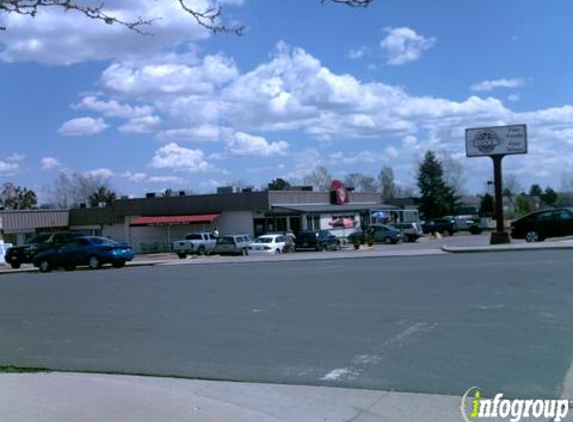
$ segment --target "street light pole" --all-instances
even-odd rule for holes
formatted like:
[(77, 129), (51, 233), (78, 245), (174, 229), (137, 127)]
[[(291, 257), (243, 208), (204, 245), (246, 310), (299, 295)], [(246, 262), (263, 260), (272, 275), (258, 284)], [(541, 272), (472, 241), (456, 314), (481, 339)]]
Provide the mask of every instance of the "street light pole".
[(503, 197), (502, 174), (502, 161), (505, 155), (492, 155), (491, 157), (493, 162), (494, 170), (495, 203), (496, 223), (496, 231), (491, 233), (490, 244), (502, 244), (511, 243), (508, 233), (505, 230), (503, 208)]

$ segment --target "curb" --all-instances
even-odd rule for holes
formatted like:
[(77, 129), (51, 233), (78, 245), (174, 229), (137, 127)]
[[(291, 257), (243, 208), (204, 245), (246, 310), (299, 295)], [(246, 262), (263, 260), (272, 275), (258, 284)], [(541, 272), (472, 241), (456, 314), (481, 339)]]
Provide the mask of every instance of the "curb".
[(464, 247), (442, 246), (441, 249), (445, 252), (457, 254), (462, 253), (480, 253), (501, 252), (524, 251), (554, 250), (562, 250), (573, 249), (573, 244), (564, 244), (561, 242), (556, 242), (542, 245), (538, 244), (501, 245), (495, 245), (472, 247)]
[[(23, 273), (39, 273), (38, 269), (34, 267), (28, 268), (13, 269), (9, 268), (4, 270), (0, 266), (0, 275), (16, 274)], [(154, 266), (165, 262), (166, 261), (156, 260), (155, 261), (129, 262), (126, 263), (126, 267)]]

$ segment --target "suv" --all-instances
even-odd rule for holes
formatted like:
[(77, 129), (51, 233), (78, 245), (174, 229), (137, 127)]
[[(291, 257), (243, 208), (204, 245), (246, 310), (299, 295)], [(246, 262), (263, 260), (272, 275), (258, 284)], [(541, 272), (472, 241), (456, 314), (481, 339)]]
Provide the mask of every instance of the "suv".
[(214, 253), (222, 255), (228, 254), (235, 255), (248, 255), (248, 247), (253, 241), (252, 236), (248, 235), (226, 235), (218, 238), (216, 242)]
[(27, 244), (20, 246), (14, 246), (6, 250), (5, 261), (10, 264), (12, 268), (16, 269), (20, 267), (22, 263), (32, 263), (34, 258), (38, 253), (59, 247), (71, 240), (84, 235), (82, 233), (74, 232), (54, 232), (52, 233), (45, 233), (34, 236)]
[(314, 250), (318, 251), (335, 250), (340, 250), (340, 240), (328, 230), (315, 230), (302, 232), (295, 238), (295, 250)]
[(517, 239), (524, 239), (528, 242), (533, 242), (542, 241), (550, 237), (557, 237), (573, 235), (573, 211), (569, 209), (555, 209), (535, 212), (525, 216), (511, 223), (511, 237)]
[(425, 221), (422, 225), (423, 233), (427, 234), (432, 233), (449, 234), (451, 237), (458, 229), (454, 219), (450, 218), (433, 218)]
[(399, 230), (403, 237), (403, 240), (409, 242), (416, 242), (420, 238), (424, 236), (423, 231), (421, 227), (418, 223), (393, 223), (388, 225), (398, 230)]

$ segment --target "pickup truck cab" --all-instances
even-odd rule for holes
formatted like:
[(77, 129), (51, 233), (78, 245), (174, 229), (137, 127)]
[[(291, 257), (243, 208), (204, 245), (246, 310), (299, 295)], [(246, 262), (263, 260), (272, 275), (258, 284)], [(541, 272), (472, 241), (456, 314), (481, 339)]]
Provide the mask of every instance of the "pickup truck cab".
[(176, 253), (179, 258), (183, 259), (190, 255), (205, 255), (213, 252), (215, 248), (217, 239), (212, 233), (206, 232), (200, 232), (196, 233), (192, 233), (187, 235), (184, 240), (177, 240), (172, 243), (172, 249), (174, 253)]

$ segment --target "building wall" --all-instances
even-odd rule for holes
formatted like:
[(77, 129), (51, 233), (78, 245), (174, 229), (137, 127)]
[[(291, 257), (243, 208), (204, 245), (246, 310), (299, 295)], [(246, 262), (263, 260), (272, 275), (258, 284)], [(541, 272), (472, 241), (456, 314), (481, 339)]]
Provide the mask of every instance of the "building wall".
[(254, 234), (254, 222), (253, 224), (254, 214), (250, 211), (239, 211), (235, 212), (224, 212), (214, 223), (217, 227), (219, 232), (221, 235), (234, 234)]

